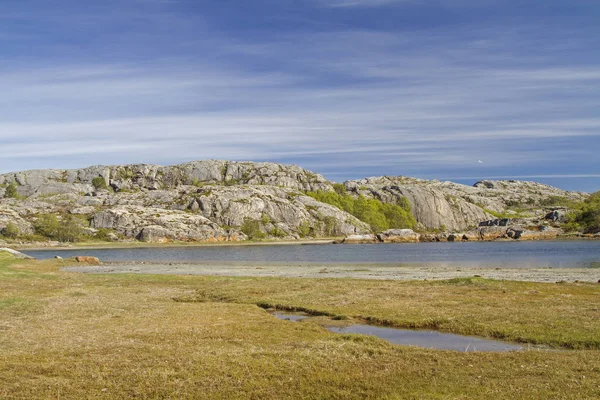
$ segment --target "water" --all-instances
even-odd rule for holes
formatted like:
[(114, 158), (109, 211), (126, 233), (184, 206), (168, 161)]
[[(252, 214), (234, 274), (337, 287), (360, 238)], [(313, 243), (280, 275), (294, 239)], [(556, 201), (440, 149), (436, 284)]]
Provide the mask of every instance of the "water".
[[(359, 324), (343, 327), (325, 326), (330, 332), (347, 334), (348, 333), (370, 335), (383, 339), (393, 344), (397, 344), (409, 346), (466, 352), (480, 351), (487, 352), (498, 352), (505, 351), (524, 350), (521, 346), (499, 341), (478, 338), (453, 334), (442, 333), (434, 331), (400, 329), (381, 327)], [(288, 313), (274, 312), (273, 315), (279, 319), (297, 322), (310, 317), (308, 315), (300, 313)]]
[(392, 244), (354, 245), (280, 245), (234, 246), (161, 247), (149, 248), (26, 251), (26, 253), (39, 259), (51, 258), (58, 255), (64, 258), (80, 255), (96, 256), (102, 261), (139, 261), (207, 263), (214, 262), (280, 264), (362, 264), (418, 265), (456, 267), (549, 268), (600, 268), (600, 241), (587, 240), (577, 241), (539, 241), (442, 243)]

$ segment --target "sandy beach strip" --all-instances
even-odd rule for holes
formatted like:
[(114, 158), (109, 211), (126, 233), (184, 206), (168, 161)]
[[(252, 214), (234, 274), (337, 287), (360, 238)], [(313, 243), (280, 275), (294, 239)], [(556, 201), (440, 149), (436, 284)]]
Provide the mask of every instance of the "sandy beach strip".
[(379, 280), (439, 280), (466, 277), (480, 277), (492, 279), (543, 282), (589, 282), (598, 283), (600, 279), (600, 269), (590, 268), (512, 268), (450, 267), (418, 265), (344, 264), (291, 263), (281, 264), (218, 262), (202, 263), (130, 262), (128, 263), (105, 263), (99, 266), (70, 266), (62, 269), (67, 272), (96, 273), (155, 274), (192, 275), (256, 277), (341, 278), (372, 279)]

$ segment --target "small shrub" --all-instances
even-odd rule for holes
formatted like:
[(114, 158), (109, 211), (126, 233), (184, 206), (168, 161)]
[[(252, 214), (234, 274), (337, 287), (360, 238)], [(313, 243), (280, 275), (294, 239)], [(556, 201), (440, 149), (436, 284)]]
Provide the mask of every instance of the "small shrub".
[(263, 225), (267, 225), (267, 224), (271, 223), (271, 219), (270, 218), (267, 214), (263, 213), (261, 217), (261, 222)]
[(275, 226), (269, 233), (272, 236), (278, 238), (282, 238), (287, 236), (286, 232)]
[(253, 240), (264, 239), (266, 235), (260, 228), (260, 221), (251, 219), (247, 217), (244, 221), (240, 229), (249, 239)]
[(92, 184), (94, 188), (98, 190), (103, 189), (108, 189), (108, 187), (105, 179), (104, 178), (99, 176), (92, 179)]
[(19, 198), (18, 192), (17, 191), (17, 187), (15, 183), (10, 183), (6, 188), (4, 197), (9, 198)]
[(344, 185), (345, 184), (337, 183), (333, 185), (334, 190), (338, 195), (342, 195), (346, 194), (346, 189)]
[(576, 227), (583, 230), (586, 233), (596, 233), (600, 232), (600, 191), (594, 193), (584, 201), (573, 206), (577, 210), (570, 215), (567, 224), (572, 227)]
[(324, 232), (326, 236), (334, 236), (339, 233), (339, 226), (338, 222), (335, 217), (329, 216), (325, 217), (323, 217), (322, 222), (323, 222)]
[(34, 224), (34, 227), (37, 234), (52, 240), (56, 240), (62, 242), (75, 242), (83, 240), (86, 236), (84, 232), (83, 221), (76, 216), (68, 214), (59, 220), (57, 216), (53, 214), (45, 214), (39, 216)]
[(2, 229), (1, 233), (4, 237), (13, 239), (18, 237), (21, 233), (19, 229), (14, 223), (10, 222)]
[(309, 222), (306, 221), (304, 222), (298, 226), (298, 233), (300, 237), (306, 237), (310, 236), (312, 229), (312, 228)]
[(95, 239), (102, 241), (112, 241), (112, 230), (104, 228), (99, 228), (95, 234)]
[(540, 206), (546, 207), (559, 206), (567, 206), (571, 205), (572, 202), (566, 197), (562, 196), (550, 196), (550, 197), (543, 199), (539, 202)]

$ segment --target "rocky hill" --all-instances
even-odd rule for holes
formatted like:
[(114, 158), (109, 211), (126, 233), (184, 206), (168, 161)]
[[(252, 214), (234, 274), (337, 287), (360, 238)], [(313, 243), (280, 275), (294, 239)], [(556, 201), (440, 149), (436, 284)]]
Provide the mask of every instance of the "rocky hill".
[[(182, 241), (234, 241), (267, 237), (295, 239), (306, 237), (365, 235), (371, 233), (371, 227), (338, 207), (318, 201), (306, 194), (319, 191), (331, 192), (340, 188), (320, 175), (296, 166), (270, 163), (236, 162), (206, 160), (171, 166), (146, 165), (96, 166), (73, 170), (35, 170), (0, 175), (0, 231), (4, 236), (26, 240), (37, 240), (45, 225), (67, 221), (75, 222), (86, 236), (103, 240)], [(539, 183), (515, 181), (482, 181), (471, 187), (450, 182), (428, 181), (403, 177), (379, 177), (345, 182), (343, 186), (346, 193), (356, 198), (361, 196), (392, 204), (401, 203), (404, 198), (409, 202), (420, 230), (456, 231), (473, 228), (501, 213), (513, 213), (520, 218), (525, 211), (529, 217), (542, 217), (554, 203), (583, 200), (587, 195), (583, 193), (568, 192)]]
[(407, 198), (418, 222), (426, 229), (463, 230), (475, 227), (483, 221), (492, 219), (500, 213), (508, 217), (525, 214), (529, 217), (543, 216), (553, 209), (569, 203), (581, 201), (590, 195), (586, 193), (566, 191), (540, 183), (514, 180), (504, 181), (480, 181), (471, 186), (445, 181), (433, 181), (404, 177), (390, 177), (384, 176), (344, 182), (346, 189), (367, 197), (373, 197), (386, 202), (393, 202), (402, 197)]

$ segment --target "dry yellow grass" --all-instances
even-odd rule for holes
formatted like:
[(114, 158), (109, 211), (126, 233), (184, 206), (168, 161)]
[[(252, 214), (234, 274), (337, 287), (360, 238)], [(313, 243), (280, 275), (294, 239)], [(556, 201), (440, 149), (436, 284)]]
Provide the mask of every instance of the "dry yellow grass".
[(182, 301), (207, 298), (224, 298), (233, 301), (266, 305), (286, 309), (298, 309), (335, 316), (359, 318), (378, 324), (400, 327), (432, 329), (463, 334), (491, 337), (526, 343), (543, 344), (559, 347), (600, 349), (600, 285), (587, 283), (557, 284), (490, 280), (478, 278), (461, 278), (443, 281), (381, 281), (346, 279), (216, 278), (208, 278), (197, 283), (199, 288), (194, 296), (184, 297)]
[[(175, 302), (173, 298), (191, 298), (201, 291), (207, 295), (236, 297), (249, 303), (254, 299), (288, 300), (319, 307), (320, 302), (332, 301), (331, 311), (342, 305), (354, 315), (375, 309), (377, 295), (365, 295), (381, 284), (381, 304), (402, 301), (386, 282), (347, 282), (347, 294), (339, 293), (336, 280), (296, 280), (153, 276), (80, 275), (57, 272), (58, 262), (14, 262), (0, 255), (0, 399), (166, 398), (339, 398), (490, 399), (549, 398), (590, 399), (600, 397), (600, 352), (596, 350), (555, 351), (534, 351), (511, 353), (460, 353), (401, 347), (370, 337), (331, 334), (317, 325), (277, 320), (255, 305), (217, 302)], [(308, 298), (313, 292), (299, 292), (316, 284), (315, 293), (323, 292), (322, 298)], [(468, 300), (472, 284), (463, 286), (461, 301)], [(471, 308), (476, 309), (481, 292), (473, 291)], [(578, 297), (577, 285), (557, 285), (576, 288), (566, 303)], [(417, 284), (406, 283), (406, 288), (414, 287), (415, 292), (428, 290)], [(380, 317), (390, 317), (384, 309)]]

